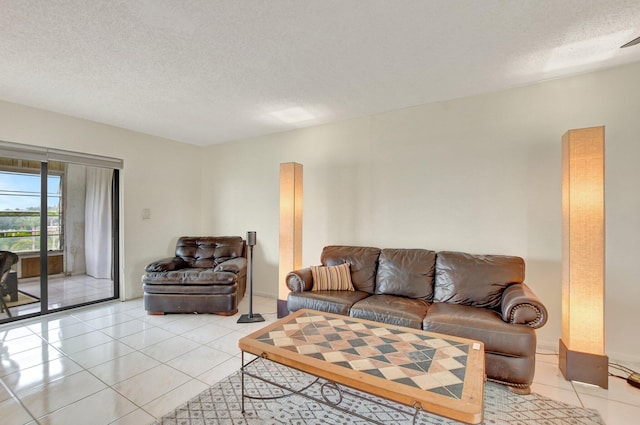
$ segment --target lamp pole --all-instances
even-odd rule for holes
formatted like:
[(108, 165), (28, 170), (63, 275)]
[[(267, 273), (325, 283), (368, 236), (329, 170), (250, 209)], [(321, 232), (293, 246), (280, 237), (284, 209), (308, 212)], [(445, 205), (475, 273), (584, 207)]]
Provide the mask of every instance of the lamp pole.
[(249, 249), (248, 254), (248, 275), (247, 277), (249, 289), (249, 307), (248, 314), (241, 315), (241, 316), (236, 323), (250, 323), (261, 322), (265, 321), (261, 314), (254, 314), (252, 307), (253, 283), (253, 249), (257, 242), (256, 235), (256, 231), (248, 231), (247, 234), (247, 245)]

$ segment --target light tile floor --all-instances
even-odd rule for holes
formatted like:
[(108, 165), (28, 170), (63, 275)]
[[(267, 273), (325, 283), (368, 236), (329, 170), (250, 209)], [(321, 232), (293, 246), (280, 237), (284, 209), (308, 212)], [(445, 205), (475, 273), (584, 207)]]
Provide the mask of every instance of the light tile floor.
[[(114, 301), (0, 326), (0, 423), (4, 425), (65, 424), (148, 424), (240, 368), (240, 353), (237, 344), (239, 338), (275, 320), (276, 303), (273, 299), (254, 297), (253, 311), (264, 316), (267, 323), (237, 324), (239, 314), (248, 312), (247, 298), (241, 302), (240, 313), (231, 317), (211, 315), (180, 315), (148, 316), (144, 310), (140, 299), (126, 302)], [(611, 378), (609, 391), (563, 380), (557, 365), (557, 355), (539, 355), (533, 391), (548, 397), (575, 405), (598, 409), (608, 425), (635, 424), (640, 416), (640, 390), (632, 387), (622, 380)]]

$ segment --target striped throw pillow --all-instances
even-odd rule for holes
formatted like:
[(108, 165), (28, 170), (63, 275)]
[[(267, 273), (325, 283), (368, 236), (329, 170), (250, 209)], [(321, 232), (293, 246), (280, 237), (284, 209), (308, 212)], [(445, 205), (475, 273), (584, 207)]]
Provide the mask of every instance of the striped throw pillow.
[(344, 263), (337, 266), (310, 266), (314, 283), (312, 291), (335, 290), (355, 291), (352, 283), (349, 263)]

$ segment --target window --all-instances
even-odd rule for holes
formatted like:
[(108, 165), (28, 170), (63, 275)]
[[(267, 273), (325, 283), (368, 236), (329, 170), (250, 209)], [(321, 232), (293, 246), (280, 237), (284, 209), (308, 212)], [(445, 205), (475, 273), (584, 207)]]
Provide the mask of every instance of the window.
[[(0, 170), (0, 250), (6, 250), (18, 253), (31, 252), (37, 252), (40, 248), (40, 174), (26, 171), (10, 171)], [(47, 201), (48, 205), (47, 218), (47, 233), (48, 237), (47, 250), (61, 250), (62, 218), (62, 175), (49, 174), (47, 182), (48, 188)]]

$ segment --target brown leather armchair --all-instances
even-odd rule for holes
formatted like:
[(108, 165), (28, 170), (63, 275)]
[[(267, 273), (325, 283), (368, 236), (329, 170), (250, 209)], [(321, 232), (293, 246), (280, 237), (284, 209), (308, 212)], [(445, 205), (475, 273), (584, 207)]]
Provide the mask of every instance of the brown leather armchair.
[(179, 313), (212, 313), (224, 315), (234, 315), (238, 310), (238, 303), (245, 294), (247, 261), (244, 256), (245, 244), (242, 237), (180, 237), (176, 243), (176, 256), (156, 261), (148, 265), (142, 278), (145, 310), (150, 314)]
[(18, 301), (18, 295), (16, 272), (12, 272), (11, 267), (18, 262), (19, 258), (17, 254), (9, 251), (0, 251), (0, 313), (5, 310), (8, 317), (12, 317), (11, 313), (4, 299), (5, 296), (10, 295), (10, 301)]

